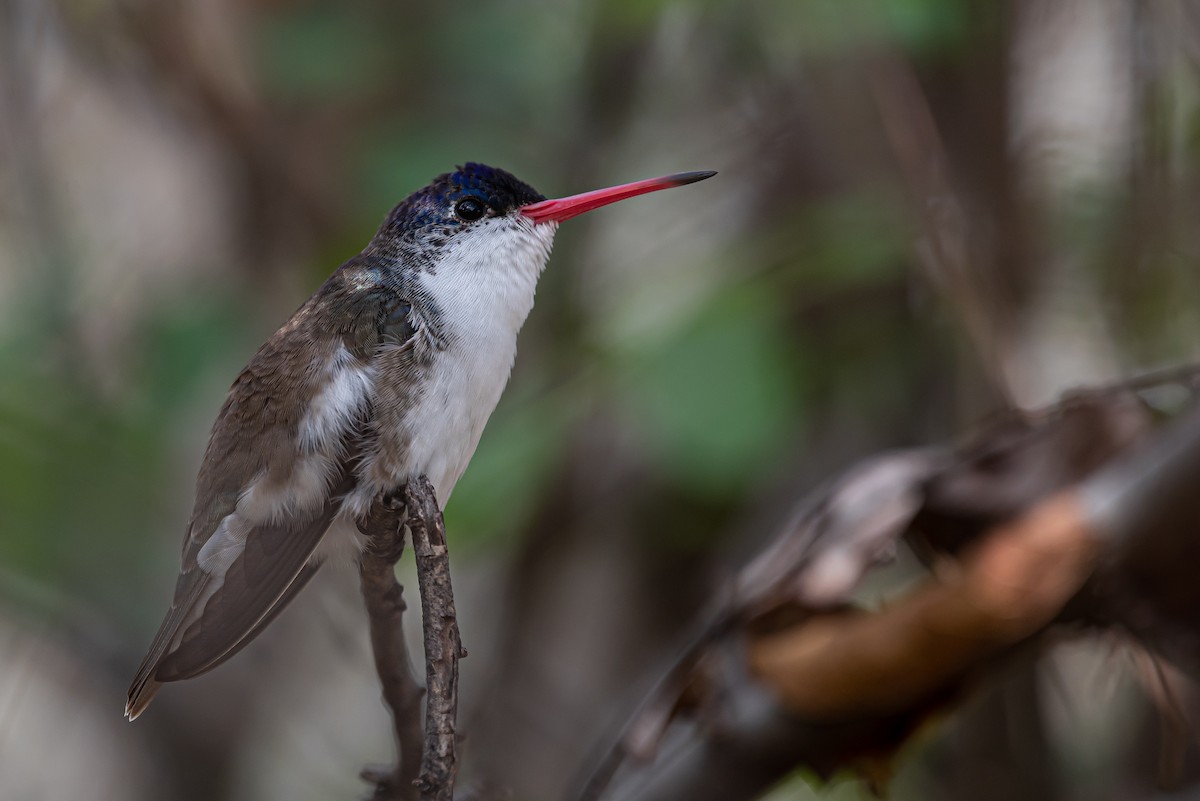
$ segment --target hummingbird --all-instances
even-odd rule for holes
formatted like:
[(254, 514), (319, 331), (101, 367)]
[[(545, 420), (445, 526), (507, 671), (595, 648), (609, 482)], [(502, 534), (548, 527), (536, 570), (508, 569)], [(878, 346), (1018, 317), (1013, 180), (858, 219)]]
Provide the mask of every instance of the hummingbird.
[(131, 721), (143, 712), (163, 683), (197, 677), (224, 662), (254, 639), (299, 592), (327, 560), (353, 559), (365, 545), (357, 524), (379, 496), (425, 474), (443, 507), (467, 465), (514, 367), (518, 332), (533, 308), (535, 291), (560, 222), (613, 202), (706, 179), (713, 171), (686, 172), (550, 200), (510, 173), (474, 162), (438, 177), (393, 208), (365, 249), (345, 263), (262, 345), (234, 381), (213, 425), (197, 479), (193, 511), (186, 530), (174, 599), (130, 687), (125, 714)]

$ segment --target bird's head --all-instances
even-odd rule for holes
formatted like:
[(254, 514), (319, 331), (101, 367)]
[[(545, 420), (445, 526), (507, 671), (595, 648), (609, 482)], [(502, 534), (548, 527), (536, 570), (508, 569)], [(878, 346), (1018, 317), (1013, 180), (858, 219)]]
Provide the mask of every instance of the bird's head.
[(419, 269), (434, 270), (447, 261), (461, 264), (464, 269), (474, 266), (519, 267), (528, 262), (538, 274), (544, 265), (559, 223), (582, 213), (629, 197), (699, 181), (716, 174), (712, 172), (689, 172), (631, 183), (563, 198), (547, 200), (541, 193), (506, 171), (478, 163), (468, 163), (453, 172), (442, 175), (398, 204), (388, 215), (371, 245), (382, 252), (403, 252)]

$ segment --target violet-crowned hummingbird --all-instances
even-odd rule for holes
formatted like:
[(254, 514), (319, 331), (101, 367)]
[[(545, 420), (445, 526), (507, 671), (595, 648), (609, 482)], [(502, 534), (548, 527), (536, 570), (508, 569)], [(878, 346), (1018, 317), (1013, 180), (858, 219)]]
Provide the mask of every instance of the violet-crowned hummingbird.
[(200, 470), (174, 600), (130, 687), (125, 715), (132, 720), (143, 712), (162, 683), (201, 675), (231, 657), (264, 629), (328, 558), (355, 556), (364, 544), (356, 524), (378, 496), (426, 474), (443, 506), (467, 465), (514, 366), (517, 333), (533, 307), (536, 283), (547, 261), (559, 222), (616, 201), (709, 178), (714, 172), (687, 172), (550, 200), (507, 172), (470, 162), (455, 172), (443, 175), (393, 208), (366, 249), (341, 266), (255, 354), (234, 382), (214, 424)]

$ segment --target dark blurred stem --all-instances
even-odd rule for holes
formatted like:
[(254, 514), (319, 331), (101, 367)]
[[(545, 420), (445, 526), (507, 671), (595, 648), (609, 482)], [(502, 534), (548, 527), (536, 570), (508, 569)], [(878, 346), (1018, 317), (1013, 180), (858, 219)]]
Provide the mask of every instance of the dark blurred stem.
[(890, 144), (924, 236), (919, 261), (932, 285), (945, 296), (960, 317), (996, 389), (1011, 401), (1011, 393), (1004, 367), (1006, 350), (996, 294), (988, 289), (986, 272), (992, 264), (970, 249), (972, 239), (966, 203), (956, 190), (949, 159), (932, 110), (909, 59), (897, 51), (885, 48), (868, 65), (867, 76), (886, 138)]
[(402, 554), (404, 545), (404, 503), (393, 494), (377, 500), (359, 529), (368, 537), (368, 545), (359, 559), (360, 583), (369, 619), (370, 639), (384, 699), (392, 714), (397, 750), (397, 763), (394, 769), (364, 768), (363, 778), (375, 785), (373, 797), (377, 801), (418, 801), (417, 781), (423, 744), (421, 729), (420, 706), (423, 691), (410, 672), (410, 662), (403, 630), (403, 614), (406, 608), (402, 586), (396, 581), (394, 566)]
[(434, 801), (452, 801), (456, 770), (456, 727), (458, 672), (458, 660), (466, 656), (461, 644), (456, 617), (443, 519), (434, 490), (428, 479), (422, 476), (406, 485), (405, 496), (421, 594), (428, 695), (426, 708), (425, 747), (418, 784), (422, 798)]

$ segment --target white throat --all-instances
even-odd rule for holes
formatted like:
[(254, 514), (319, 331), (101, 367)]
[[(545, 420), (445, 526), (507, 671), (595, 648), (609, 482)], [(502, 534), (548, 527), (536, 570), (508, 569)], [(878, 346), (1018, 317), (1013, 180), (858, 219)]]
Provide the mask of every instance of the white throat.
[(447, 334), (474, 340), (473, 344), (487, 348), (492, 338), (503, 336), (514, 339), (532, 309), (537, 281), (547, 262), (557, 228), (556, 224), (535, 224), (518, 214), (490, 220), (450, 240), (433, 270), (421, 274), (419, 284), (435, 302)]
[(427, 386), (410, 417), (416, 435), (410, 445), (408, 470), (427, 475), (435, 486), (439, 500), (444, 504), (473, 454), (488, 418), (496, 407), (515, 360), (517, 335), (532, 309), (537, 281), (549, 256), (557, 225), (536, 223), (514, 214), (479, 226), (450, 243), (436, 267), (420, 276), (420, 286), (436, 304), (439, 324), (446, 348), (436, 355)]

